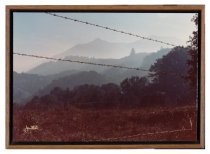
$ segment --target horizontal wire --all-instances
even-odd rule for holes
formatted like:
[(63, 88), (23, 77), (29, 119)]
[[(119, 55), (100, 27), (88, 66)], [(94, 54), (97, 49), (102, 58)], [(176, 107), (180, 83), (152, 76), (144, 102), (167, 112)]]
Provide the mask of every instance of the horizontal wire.
[(82, 23), (84, 24), (93, 26), (101, 28), (112, 31), (128, 35), (136, 37), (147, 40), (163, 44), (170, 46), (177, 47), (175, 46), (180, 46), (178, 45), (177, 45), (170, 43), (155, 39), (148, 37), (147, 37), (137, 34), (126, 32), (122, 30), (115, 29), (110, 27), (100, 25), (85, 21), (79, 20), (77, 19), (64, 16), (49, 12), (45, 12), (45, 13), (50, 15), (53, 16), (61, 18), (68, 20), (74, 21), (75, 22)]
[(35, 58), (51, 60), (60, 61), (75, 63), (85, 64), (99, 66), (105, 67), (109, 67), (123, 69), (135, 70), (139, 71), (143, 71), (150, 72), (150, 74), (146, 75), (144, 75), (144, 77), (153, 78), (156, 76), (165, 75), (170, 75), (178, 77), (182, 77), (181, 78), (185, 76), (184, 74), (174, 73), (164, 72), (160, 72), (156, 73), (152, 71), (151, 71), (148, 69), (135, 67), (131, 67), (125, 66), (115, 65), (99, 63), (90, 62), (75, 60), (68, 59), (56, 58), (44, 56), (29, 54), (18, 52), (14, 52), (13, 54), (15, 55), (31, 57)]
[(31, 54), (27, 54), (19, 52), (14, 52), (13, 54), (21, 56), (25, 56), (30, 57), (43, 59), (52, 60), (61, 61), (75, 63), (86, 64), (98, 66), (110, 67), (114, 68), (127, 69), (141, 71), (150, 71), (145, 69), (134, 67), (130, 67), (117, 65), (105, 64), (100, 63), (88, 62), (76, 60), (67, 59), (57, 58), (50, 57), (44, 56), (35, 55)]

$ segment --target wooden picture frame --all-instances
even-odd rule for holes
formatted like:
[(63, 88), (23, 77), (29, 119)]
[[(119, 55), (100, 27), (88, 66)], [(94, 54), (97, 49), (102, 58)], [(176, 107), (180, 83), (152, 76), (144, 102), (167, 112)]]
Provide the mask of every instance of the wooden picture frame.
[[(37, 6), (35, 5), (13, 5), (11, 6), (6, 6), (6, 148), (13, 149), (79, 149), (137, 149), (141, 148), (172, 149), (182, 149), (191, 148), (189, 149), (205, 148), (205, 106), (204, 102), (205, 82), (205, 5), (88, 5), (84, 6), (80, 5), (62, 5), (58, 6), (50, 5)], [(199, 51), (198, 64), (199, 68), (198, 77), (199, 85), (198, 90), (197, 119), (197, 140), (192, 142), (185, 141), (175, 142), (160, 142), (162, 141), (152, 142), (149, 141), (145, 142), (121, 142), (111, 143), (105, 142), (101, 143), (95, 142), (77, 143), (55, 142), (57, 143), (41, 142), (26, 142), (14, 143), (12, 129), (13, 131), (13, 116), (12, 101), (13, 75), (12, 71), (13, 65), (13, 48), (12, 44), (13, 36), (13, 12), (35, 12), (44, 11), (51, 12), (55, 11), (60, 12), (64, 11), (65, 12), (71, 11), (80, 12), (138, 12), (169, 13), (177, 12), (181, 13), (185, 13), (189, 12), (194, 13), (198, 13), (199, 19), (198, 28), (199, 38), (198, 45)]]

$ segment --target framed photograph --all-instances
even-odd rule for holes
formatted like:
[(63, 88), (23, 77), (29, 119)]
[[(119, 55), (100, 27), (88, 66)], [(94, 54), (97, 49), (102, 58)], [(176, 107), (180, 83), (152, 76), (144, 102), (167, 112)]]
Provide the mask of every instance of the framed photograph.
[(6, 6), (6, 13), (6, 98), (6, 148), (119, 148), (205, 148), (204, 139), (204, 82), (205, 68), (204, 5), (142, 5), (70, 6), (34, 6)]

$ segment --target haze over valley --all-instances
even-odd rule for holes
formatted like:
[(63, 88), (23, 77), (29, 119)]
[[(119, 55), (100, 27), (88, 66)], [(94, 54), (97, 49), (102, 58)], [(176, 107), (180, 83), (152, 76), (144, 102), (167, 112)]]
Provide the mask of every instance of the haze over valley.
[[(46, 94), (50, 92), (54, 87), (73, 88), (80, 85), (85, 84), (91, 84), (100, 85), (108, 82), (119, 84), (123, 79), (128, 78), (134, 76), (143, 76), (148, 75), (148, 72), (144, 71), (122, 69), (116, 68), (105, 67), (100, 67), (92, 65), (88, 65), (77, 63), (73, 63), (57, 61), (48, 61), (50, 62), (45, 62), (35, 67), (24, 73), (20, 73), (14, 72), (14, 101), (21, 103), (21, 101), (27, 101), (35, 95)], [(170, 48), (162, 49), (150, 53), (142, 52), (136, 53), (136, 50), (129, 43), (129, 46), (124, 45), (128, 51), (124, 50), (125, 53), (130, 53), (126, 56), (119, 59), (86, 57), (85, 54), (91, 54), (90, 52), (98, 53), (99, 51), (101, 55), (108, 53), (106, 51), (111, 51), (110, 53), (122, 47), (123, 46), (117, 44), (104, 41), (100, 39), (97, 39), (87, 44), (82, 44), (78, 45), (72, 49), (65, 51), (61, 54), (55, 57), (61, 57), (64, 59), (68, 59), (80, 61), (85, 62), (91, 62), (103, 64), (110, 64), (122, 66), (126, 66), (140, 68), (149, 69), (151, 65), (155, 63), (156, 59), (160, 58), (165, 55), (170, 51)], [(77, 56), (73, 54), (78, 49), (79, 54), (85, 56)], [(98, 43), (99, 44), (104, 47), (101, 51), (99, 47), (98, 48)]]

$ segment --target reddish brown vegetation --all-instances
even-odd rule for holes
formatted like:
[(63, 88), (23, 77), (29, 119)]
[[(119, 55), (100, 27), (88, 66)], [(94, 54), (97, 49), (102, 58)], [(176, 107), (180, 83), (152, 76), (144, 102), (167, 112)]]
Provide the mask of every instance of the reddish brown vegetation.
[[(119, 107), (114, 109), (113, 108), (99, 109), (83, 109), (72, 106), (67, 107), (62, 107), (44, 110), (30, 109), (25, 109), (20, 107), (14, 107), (14, 127), (13, 131), (14, 135), (14, 142), (27, 141), (56, 141), (67, 142), (106, 141), (196, 141), (197, 134), (196, 133), (196, 114), (197, 112), (195, 107), (190, 107), (164, 108), (148, 109), (132, 108), (128, 109)], [(30, 127), (35, 125), (39, 128), (37, 129), (25, 131), (26, 126)]]

